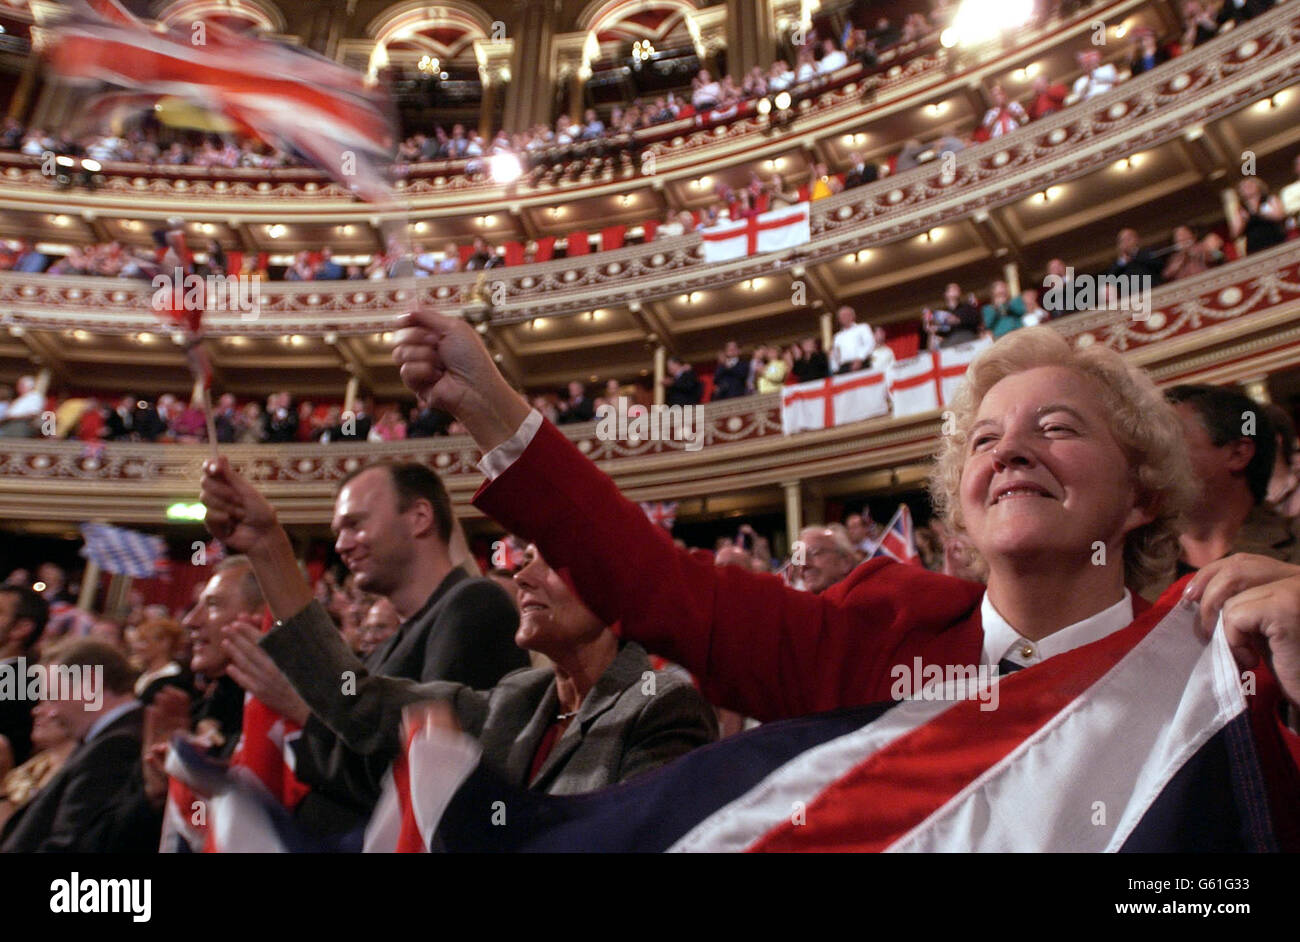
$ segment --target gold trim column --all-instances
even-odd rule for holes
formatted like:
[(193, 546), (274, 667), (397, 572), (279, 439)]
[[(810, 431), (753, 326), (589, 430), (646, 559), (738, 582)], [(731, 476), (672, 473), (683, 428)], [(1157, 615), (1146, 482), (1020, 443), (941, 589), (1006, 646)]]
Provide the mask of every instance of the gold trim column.
[(775, 30), (769, 0), (726, 0), (726, 46), (729, 72), (739, 83), (755, 65), (767, 69), (775, 58), (776, 49)]
[(662, 345), (657, 345), (654, 352), (654, 396), (653, 400), (656, 405), (663, 405), (665, 401), (665, 393), (664, 380), (666, 376), (666, 348)]
[(93, 560), (88, 560), (82, 574), (82, 580), (77, 602), (77, 608), (87, 612), (93, 612), (94, 603), (97, 593), (101, 570), (97, 563)]
[(511, 81), (506, 89), (502, 126), (511, 132), (522, 131), (538, 123), (552, 124), (551, 111), (554, 101), (553, 68), (553, 47), (557, 9), (556, 0), (516, 0), (512, 10), (511, 28), (514, 41), (510, 64)]
[(803, 527), (802, 516), (802, 503), (801, 482), (796, 480), (782, 483), (785, 500), (785, 516), (788, 540), (791, 545), (798, 537), (799, 533)]

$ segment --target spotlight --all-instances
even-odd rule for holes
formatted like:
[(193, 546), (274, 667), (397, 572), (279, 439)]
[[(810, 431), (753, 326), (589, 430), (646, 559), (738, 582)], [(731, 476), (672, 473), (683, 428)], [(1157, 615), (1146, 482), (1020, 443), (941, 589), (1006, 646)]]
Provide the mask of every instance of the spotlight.
[(488, 159), (489, 174), (493, 182), (500, 184), (509, 184), (520, 178), (523, 173), (522, 165), (518, 157), (509, 153), (492, 154)]

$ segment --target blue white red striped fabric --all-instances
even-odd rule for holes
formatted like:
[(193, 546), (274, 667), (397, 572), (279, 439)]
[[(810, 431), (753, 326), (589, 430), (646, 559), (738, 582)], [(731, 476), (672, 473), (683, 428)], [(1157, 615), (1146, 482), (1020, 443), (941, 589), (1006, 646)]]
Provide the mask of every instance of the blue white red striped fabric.
[(900, 504), (874, 549), (868, 558), (885, 557), (892, 558), (900, 562), (921, 565), (921, 560), (915, 546), (914, 530), (910, 509), (907, 504)]
[(87, 523), (80, 526), (84, 542), (81, 555), (95, 563), (102, 570), (110, 573), (127, 575), (137, 578), (149, 578), (166, 571), (168, 567), (166, 543), (162, 538), (128, 529), (105, 524)]
[[(1276, 844), (1237, 668), (1220, 630), (1207, 645), (1194, 634), (1195, 608), (1168, 597), (1120, 632), (983, 686), (973, 698), (959, 676), (916, 688), (908, 700), (771, 724), (702, 749), (629, 783), (589, 795), (550, 797), (507, 785), (481, 765), (458, 787), (455, 778), (413, 774), (409, 800), (432, 848), (462, 851), (1101, 851), (1272, 850)], [(413, 739), (409, 758), (413, 768), (459, 761), (472, 746), (465, 737), (426, 728)]]
[(105, 83), (138, 93), (181, 97), (227, 117), (286, 152), (298, 152), (365, 200), (384, 200), (392, 193), (384, 174), (396, 140), (392, 108), (386, 97), (367, 87), (361, 75), (313, 52), (233, 32), (212, 21), (204, 21), (201, 43), (193, 30), (158, 28), (137, 19), (114, 0), (73, 3), (74, 15), (56, 28), (49, 59), (52, 70), (66, 80)]

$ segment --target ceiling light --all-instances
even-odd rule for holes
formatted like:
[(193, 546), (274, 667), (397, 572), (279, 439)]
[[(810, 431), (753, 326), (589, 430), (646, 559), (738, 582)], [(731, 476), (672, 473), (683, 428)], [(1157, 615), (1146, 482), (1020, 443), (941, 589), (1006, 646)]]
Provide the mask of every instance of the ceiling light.
[(278, 239), (285, 235), (288, 229), (282, 224), (275, 224), (268, 227), (266, 231), (269, 236), (274, 239)]

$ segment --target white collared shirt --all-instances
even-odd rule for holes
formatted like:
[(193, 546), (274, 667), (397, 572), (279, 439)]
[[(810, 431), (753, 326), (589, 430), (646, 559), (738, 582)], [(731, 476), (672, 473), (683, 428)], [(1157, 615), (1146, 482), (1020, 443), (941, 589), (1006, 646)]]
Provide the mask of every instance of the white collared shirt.
[(998, 664), (1004, 658), (1026, 667), (1035, 665), (1049, 658), (1101, 639), (1129, 625), (1133, 619), (1132, 593), (1125, 589), (1123, 598), (1105, 610), (1062, 629), (1038, 641), (1032, 641), (1019, 634), (994, 607), (986, 593), (981, 605), (981, 616), (983, 632), (983, 663), (990, 666)]
[(88, 742), (94, 739), (96, 735), (114, 721), (132, 710), (138, 709), (142, 706), (139, 701), (133, 699), (125, 701), (117, 706), (102, 713), (86, 733), (83, 742)]
[(831, 371), (838, 371), (841, 365), (863, 360), (865, 366), (876, 346), (874, 332), (870, 324), (856, 323), (849, 327), (841, 329), (834, 335), (830, 360)]

